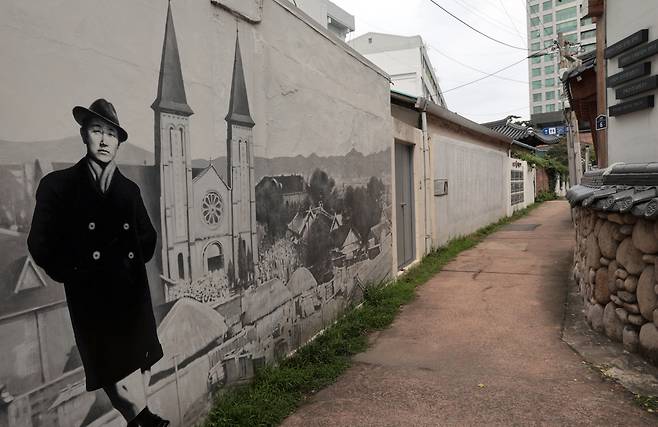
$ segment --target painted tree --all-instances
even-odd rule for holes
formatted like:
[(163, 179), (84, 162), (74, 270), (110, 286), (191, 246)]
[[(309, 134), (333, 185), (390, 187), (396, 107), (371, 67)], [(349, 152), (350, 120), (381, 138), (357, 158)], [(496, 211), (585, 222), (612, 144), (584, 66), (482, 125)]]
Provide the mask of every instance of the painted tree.
[(331, 213), (335, 212), (338, 198), (335, 186), (335, 181), (326, 172), (316, 168), (309, 181), (308, 197), (312, 206), (318, 206), (322, 204), (325, 210)]

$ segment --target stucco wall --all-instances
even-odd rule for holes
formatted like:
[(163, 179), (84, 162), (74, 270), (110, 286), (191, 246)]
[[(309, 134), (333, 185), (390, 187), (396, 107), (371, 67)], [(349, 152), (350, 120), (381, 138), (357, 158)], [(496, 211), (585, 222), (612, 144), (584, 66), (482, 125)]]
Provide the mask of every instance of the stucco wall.
[[(392, 265), (391, 164), (392, 130), (388, 76), (314, 22), (306, 22), (286, 1), (264, 0), (260, 24), (248, 23), (208, 1), (180, 0), (170, 2), (187, 103), (194, 112), (186, 122), (191, 164), (184, 173), (196, 176), (212, 163), (226, 182), (227, 162), (246, 162), (244, 154), (237, 160), (227, 155), (227, 117), (231, 87), (235, 87), (236, 37), (240, 45), (246, 99), (255, 127), (246, 130), (254, 161), (246, 166), (255, 172), (251, 188), (232, 187), (243, 200), (256, 199), (239, 226), (244, 229), (246, 218), (257, 218), (246, 234), (258, 236), (253, 245), (255, 265), (239, 268), (236, 252), (225, 251), (225, 268), (216, 274), (206, 274), (202, 250), (190, 251), (192, 269), (183, 280), (164, 271), (159, 255), (148, 265), (151, 292), (161, 333), (165, 355), (161, 365), (185, 364), (194, 375), (176, 385), (173, 369), (162, 369), (152, 379), (148, 392), (156, 410), (162, 409), (175, 425), (191, 425), (202, 416), (211, 393), (233, 377), (223, 373), (238, 357), (248, 360), (250, 374), (257, 363), (268, 362), (294, 349), (301, 339), (287, 333), (294, 329), (305, 340), (329, 324), (359, 295), (355, 287), (390, 276)], [(157, 94), (168, 2), (78, 0), (40, 3), (11, 0), (0, 3), (0, 57), (4, 58), (0, 73), (0, 162), (2, 191), (32, 198), (40, 175), (15, 180), (11, 172), (34, 164), (34, 158), (56, 169), (70, 166), (85, 154), (71, 110), (76, 105), (86, 106), (101, 96), (112, 102), (130, 138), (120, 149), (117, 167), (139, 183), (149, 213), (160, 236), (173, 222), (160, 221), (160, 199), (165, 190), (158, 188), (158, 175), (167, 172), (154, 163), (154, 146), (165, 142), (154, 131), (158, 118), (150, 107)], [(308, 298), (319, 303), (306, 307), (305, 317), (279, 319), (253, 319), (245, 312), (245, 296), (274, 278), (286, 285), (296, 270), (308, 267), (317, 283)], [(8, 389), (9, 394), (23, 393), (34, 413), (25, 415), (25, 425), (39, 426), (42, 419), (57, 419), (60, 426), (74, 425), (91, 413), (117, 421), (109, 406), (85, 393), (77, 376), (39, 395), (39, 401), (58, 402), (52, 407), (37, 407), (36, 390)], [(297, 212), (284, 211), (280, 203), (253, 189), (262, 178), (301, 175), (305, 182), (305, 206)], [(23, 323), (0, 328), (0, 361), (20, 348), (37, 348), (37, 338), (27, 315)], [(189, 215), (182, 223), (194, 231), (203, 219), (196, 199), (215, 185), (205, 179), (181, 190), (192, 203), (174, 212)], [(229, 330), (219, 338), (211, 333), (185, 335), (183, 331), (204, 330), (197, 324), (210, 307)], [(0, 226), (25, 239), (30, 228), (5, 214), (13, 209), (0, 199)], [(348, 261), (340, 259), (343, 230), (367, 237), (355, 243), (359, 253)], [(30, 359), (22, 380), (32, 388), (42, 383)], [(28, 256), (25, 250), (11, 251), (0, 238), (1, 251), (13, 261)], [(205, 238), (219, 238), (226, 247), (241, 236), (224, 239), (228, 226)], [(278, 301), (279, 306), (267, 307), (268, 314), (288, 310), (293, 301)], [(244, 277), (230, 279), (229, 256), (233, 256), (233, 269), (246, 271)], [(233, 209), (228, 199), (216, 176), (216, 188), (224, 199), (224, 210)], [(59, 368), (66, 355), (53, 353), (50, 364)], [(75, 347), (63, 349), (50, 344), (49, 353), (76, 352)], [(1, 264), (0, 279), (14, 280)], [(9, 384), (6, 372), (0, 370), (0, 383)], [(369, 220), (356, 224), (356, 216), (366, 216)], [(222, 220), (235, 223), (229, 211)], [(189, 348), (204, 348), (192, 355)], [(274, 298), (266, 298), (265, 305), (273, 304)], [(377, 236), (368, 238), (374, 228)]]
[[(620, 162), (634, 163), (658, 161), (658, 108), (643, 110), (620, 116), (609, 118), (608, 139), (608, 148), (609, 164)], [(649, 28), (649, 42), (656, 40), (658, 36), (658, 4), (653, 0), (635, 0), (630, 7), (628, 1), (620, 0), (607, 0), (606, 7), (607, 45), (609, 46), (644, 28)], [(619, 72), (618, 61), (619, 56), (607, 60), (607, 75), (610, 76)], [(608, 106), (632, 99), (615, 100), (615, 91), (617, 87), (607, 89)], [(658, 55), (641, 60), (651, 62), (652, 75), (658, 68)], [(646, 92), (640, 95), (645, 96), (652, 93), (656, 94), (655, 90), (651, 92)]]
[(457, 132), (430, 121), (430, 129), (433, 177), (437, 179), (449, 179), (449, 191), (447, 196), (434, 197), (432, 246), (437, 247), (456, 237), (468, 234), (503, 217), (508, 213), (510, 180), (509, 161), (506, 148), (483, 142), (468, 134)]

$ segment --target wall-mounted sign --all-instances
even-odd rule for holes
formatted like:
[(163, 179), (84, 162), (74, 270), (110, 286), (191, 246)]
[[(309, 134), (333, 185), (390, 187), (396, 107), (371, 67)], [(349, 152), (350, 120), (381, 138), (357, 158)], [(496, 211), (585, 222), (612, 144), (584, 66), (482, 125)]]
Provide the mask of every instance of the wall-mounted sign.
[(620, 56), (618, 62), (619, 67), (625, 67), (636, 62), (646, 58), (654, 55), (658, 53), (658, 40), (655, 40), (649, 43), (641, 45)]
[(555, 127), (551, 127), (543, 128), (541, 132), (545, 135), (549, 135), (553, 136), (557, 135), (560, 136), (565, 135), (567, 131), (568, 133), (569, 127), (567, 126), (559, 126)]
[(632, 83), (628, 85), (622, 87), (616, 90), (616, 99), (622, 99), (626, 98), (645, 92), (658, 88), (658, 75), (654, 75), (649, 77)]
[(651, 74), (651, 62), (642, 62), (644, 63), (639, 63), (626, 68), (622, 71), (611, 76), (607, 77), (607, 87), (614, 87), (637, 78)]
[(610, 46), (605, 49), (605, 58), (608, 59), (613, 57), (632, 48), (648, 41), (648, 29), (643, 29), (629, 36)]
[(609, 116), (618, 116), (649, 108), (654, 108), (654, 95), (649, 95), (611, 106), (609, 108)]
[(607, 116), (605, 115), (600, 115), (596, 117), (596, 121), (595, 122), (597, 131), (602, 130), (607, 128)]

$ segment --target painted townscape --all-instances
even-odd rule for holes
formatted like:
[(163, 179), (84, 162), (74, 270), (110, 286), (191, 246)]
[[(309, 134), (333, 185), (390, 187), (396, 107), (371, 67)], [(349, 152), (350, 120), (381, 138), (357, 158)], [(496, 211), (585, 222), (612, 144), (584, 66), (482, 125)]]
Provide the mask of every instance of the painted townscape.
[[(255, 158), (253, 128), (260, 124), (250, 107), (239, 32), (235, 33), (230, 95), (225, 119), (227, 140), (214, 142), (226, 146), (226, 157), (204, 160), (192, 159), (191, 129), (195, 126), (195, 106), (188, 104), (179, 51), (171, 6), (167, 11), (157, 93), (152, 106), (155, 132), (154, 165), (139, 164), (140, 149), (127, 143), (119, 169), (139, 185), (146, 207), (159, 235), (159, 248), (147, 268), (158, 329), (165, 355), (153, 368), (148, 391), (150, 406), (180, 425), (193, 425), (206, 411), (214, 392), (249, 379), (258, 367), (281, 359), (333, 322), (342, 311), (360, 300), (365, 286), (389, 277), (391, 266), (391, 190), (389, 168), (377, 168), (377, 164), (390, 161), (390, 150), (364, 155), (357, 150), (333, 156), (344, 164), (359, 163), (359, 167), (338, 175), (323, 166), (323, 157)], [(38, 427), (124, 425), (102, 392), (87, 393), (61, 285), (52, 281), (30, 258), (25, 241), (34, 207), (34, 194), (40, 178), (53, 170), (70, 166), (76, 159), (60, 159), (61, 153), (43, 154), (30, 161), (17, 143), (6, 143), (13, 158), (3, 158), (0, 167), (0, 243), (5, 256), (0, 263), (0, 339), (3, 343), (0, 358), (21, 369), (0, 368), (0, 404), (10, 405), (15, 425)], [(73, 137), (59, 144), (80, 144)]]

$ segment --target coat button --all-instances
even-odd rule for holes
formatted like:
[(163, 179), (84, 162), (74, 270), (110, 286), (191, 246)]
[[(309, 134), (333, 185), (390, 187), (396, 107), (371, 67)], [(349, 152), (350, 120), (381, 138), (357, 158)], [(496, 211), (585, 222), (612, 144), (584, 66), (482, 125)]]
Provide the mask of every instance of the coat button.
[(99, 251), (94, 251), (92, 254), (92, 258), (95, 260), (99, 260), (101, 255)]
[(88, 225), (88, 229), (93, 231), (93, 229), (94, 231), (96, 226), (94, 222), (90, 222)]
[(131, 259), (133, 259), (134, 258), (134, 254), (131, 250), (128, 254), (128, 258)]
[(127, 231), (127, 229), (128, 231), (130, 227), (128, 223), (124, 223), (123, 225), (123, 229)]

